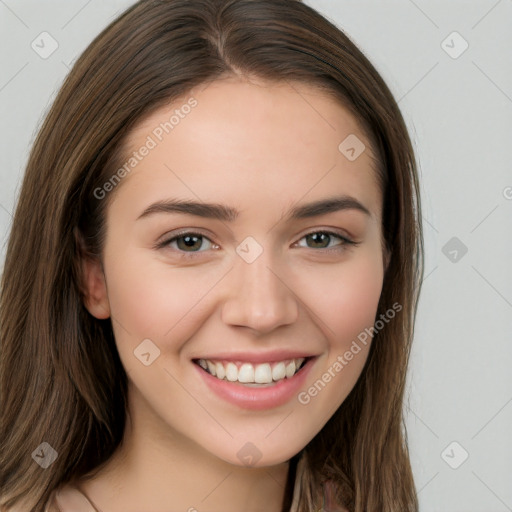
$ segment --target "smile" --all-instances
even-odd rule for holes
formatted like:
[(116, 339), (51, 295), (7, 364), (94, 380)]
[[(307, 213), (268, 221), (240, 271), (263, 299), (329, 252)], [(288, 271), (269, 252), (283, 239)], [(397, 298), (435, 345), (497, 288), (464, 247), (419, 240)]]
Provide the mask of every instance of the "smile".
[(221, 381), (237, 382), (250, 385), (252, 384), (258, 387), (261, 385), (271, 385), (286, 378), (291, 378), (302, 368), (306, 361), (305, 357), (275, 362), (267, 362), (258, 364), (254, 364), (245, 362), (218, 361), (207, 359), (200, 359), (195, 362), (207, 372)]
[(213, 358), (192, 359), (193, 365), (205, 387), (204, 389), (205, 397), (214, 396), (239, 408), (257, 411), (267, 410), (293, 402), (300, 390), (304, 388), (310, 372), (318, 359), (318, 356), (299, 357), (283, 359), (284, 355), (278, 358), (272, 357), (273, 361), (266, 362), (262, 354), (259, 358), (251, 356), (252, 362), (236, 360), (228, 360), (221, 356), (217, 359)]

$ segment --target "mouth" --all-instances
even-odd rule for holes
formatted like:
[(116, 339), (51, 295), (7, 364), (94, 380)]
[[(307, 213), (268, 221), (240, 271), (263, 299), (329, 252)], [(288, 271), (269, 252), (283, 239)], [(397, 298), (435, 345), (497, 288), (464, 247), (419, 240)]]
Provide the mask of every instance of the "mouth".
[(286, 379), (291, 379), (300, 372), (314, 356), (309, 356), (269, 362), (256, 363), (252, 363), (241, 361), (230, 361), (219, 359), (195, 359), (192, 361), (205, 372), (218, 380), (228, 382), (241, 384), (247, 387), (261, 388), (264, 387), (271, 387)]
[(241, 409), (256, 411), (270, 410), (293, 402), (300, 390), (307, 386), (307, 381), (319, 357), (296, 353), (289, 354), (267, 354), (236, 356), (246, 360), (235, 360), (232, 355), (220, 355), (202, 359), (193, 359), (193, 365), (204, 386), (205, 397), (215, 396), (223, 401)]

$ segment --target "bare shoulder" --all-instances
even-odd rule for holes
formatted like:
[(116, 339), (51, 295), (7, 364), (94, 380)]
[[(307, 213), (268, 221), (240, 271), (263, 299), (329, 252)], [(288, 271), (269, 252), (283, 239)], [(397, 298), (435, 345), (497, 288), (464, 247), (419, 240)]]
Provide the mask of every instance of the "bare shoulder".
[(95, 512), (95, 510), (91, 504), (81, 492), (73, 486), (69, 484), (65, 484), (54, 491), (54, 492), (45, 512)]

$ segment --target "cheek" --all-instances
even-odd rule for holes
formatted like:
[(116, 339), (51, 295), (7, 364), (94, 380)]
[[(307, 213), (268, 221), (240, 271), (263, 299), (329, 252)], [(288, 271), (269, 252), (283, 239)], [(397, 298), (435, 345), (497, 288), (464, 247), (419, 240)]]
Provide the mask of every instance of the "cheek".
[(373, 325), (382, 289), (383, 275), (382, 260), (378, 252), (370, 250), (361, 251), (349, 260), (338, 265), (327, 265), (307, 273), (307, 278), (302, 277), (301, 285), (304, 301), (309, 304), (317, 317), (322, 321), (317, 323), (323, 330), (325, 336), (329, 341), (331, 350), (341, 350), (364, 329)]
[(309, 388), (301, 390), (298, 401), (307, 411), (315, 429), (320, 428), (341, 404), (356, 384), (366, 361), (371, 343), (370, 327), (374, 326), (377, 310), (382, 288), (383, 276), (382, 262), (377, 253), (369, 251), (359, 253), (358, 257), (336, 267), (310, 274), (308, 281), (303, 281), (304, 297), (309, 297), (309, 305), (319, 320), (317, 324), (323, 331), (326, 345), (324, 355), (319, 359), (316, 371)]
[[(108, 276), (109, 295), (116, 345), (122, 364), (132, 383), (131, 393), (136, 397), (137, 409), (148, 401), (159, 416), (165, 418), (167, 423), (176, 425), (176, 418), (169, 415), (171, 410), (192, 411), (200, 418), (204, 411), (196, 407), (178, 383), (191, 368), (180, 360), (180, 352), (197, 330), (205, 314), (207, 294), (219, 280), (222, 269), (198, 271), (198, 267), (182, 268), (172, 268), (148, 256), (147, 251), (131, 249), (124, 252), (125, 258), (105, 258), (105, 269)], [(150, 354), (150, 364), (146, 367), (143, 358), (146, 353)], [(155, 390), (167, 390), (162, 394)]]
[(382, 289), (383, 274), (381, 268), (370, 260), (361, 260), (351, 268), (345, 269), (336, 289), (332, 295), (330, 307), (326, 309), (328, 317), (325, 321), (332, 325), (333, 331), (339, 335), (335, 344), (342, 349), (354, 339), (356, 339), (358, 334), (366, 328), (373, 325)]
[(190, 267), (174, 268), (148, 256), (148, 251), (130, 248), (124, 252), (126, 258), (105, 258), (105, 268), (108, 279), (108, 292), (114, 327), (120, 351), (132, 351), (144, 339), (148, 338), (154, 341), (163, 352), (169, 349), (178, 350), (198, 326), (198, 319), (204, 315), (207, 302), (206, 297), (227, 270), (219, 267), (213, 268)]

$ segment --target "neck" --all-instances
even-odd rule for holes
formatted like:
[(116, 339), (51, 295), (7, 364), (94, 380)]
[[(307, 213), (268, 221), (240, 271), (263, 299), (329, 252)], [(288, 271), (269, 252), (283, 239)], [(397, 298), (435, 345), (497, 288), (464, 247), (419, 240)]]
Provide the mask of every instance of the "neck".
[(267, 467), (253, 468), (229, 464), (205, 450), (191, 440), (157, 421), (138, 402), (134, 408), (134, 397), (129, 392), (130, 410), (122, 443), (114, 455), (92, 478), (79, 482), (82, 489), (102, 512), (128, 512), (144, 510), (155, 512), (169, 512), (170, 508), (190, 512), (261, 512), (281, 512), (284, 498), (289, 466), (289, 462)]

